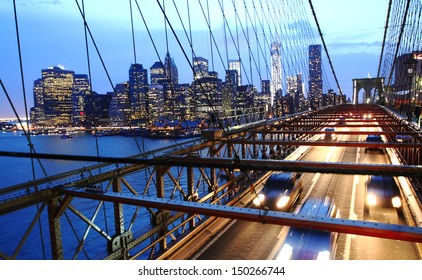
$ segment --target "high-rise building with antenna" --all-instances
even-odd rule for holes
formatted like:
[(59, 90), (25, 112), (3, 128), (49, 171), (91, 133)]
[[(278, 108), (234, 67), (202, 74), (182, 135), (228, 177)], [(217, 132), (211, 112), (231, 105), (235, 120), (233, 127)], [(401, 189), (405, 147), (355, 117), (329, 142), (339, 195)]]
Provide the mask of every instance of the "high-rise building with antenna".
[(275, 96), (280, 95), (282, 88), (282, 74), (281, 53), (281, 44), (277, 41), (276, 41), (271, 44), (271, 84), (270, 88), (271, 94), (271, 105), (273, 105)]

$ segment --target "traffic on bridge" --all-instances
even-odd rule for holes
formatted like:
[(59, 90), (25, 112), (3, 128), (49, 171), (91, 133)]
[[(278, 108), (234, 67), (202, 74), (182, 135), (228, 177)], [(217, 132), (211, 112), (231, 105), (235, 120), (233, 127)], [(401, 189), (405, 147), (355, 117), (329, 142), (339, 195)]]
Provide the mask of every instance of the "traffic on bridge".
[[(422, 135), (421, 128), (422, 85), (421, 0), (386, 1), (387, 7), (372, 3), (380, 16), (380, 8), (385, 8), (385, 26), (375, 28), (384, 32), (383, 38), (374, 38), (372, 42), (329, 42), (319, 16), (321, 11), (333, 11), (334, 3), (319, 9), (310, 1), (225, 0), (211, 1), (99, 1), (73, 1), (38, 1), (32, 5), (10, 1), (0, 7), (2, 48), (0, 75), (0, 166), (0, 260), (259, 260), (278, 265), (284, 260), (422, 260)], [(352, 70), (358, 52), (366, 73), (357, 78)], [(342, 57), (345, 49), (352, 50), (345, 65), (338, 67), (332, 58)], [(358, 25), (364, 17), (360, 8), (351, 25)], [(155, 270), (145, 267), (136, 269), (138, 275)], [(366, 72), (367, 66), (377, 70), (373, 78)], [(29, 109), (26, 90), (31, 91), (29, 99), (33, 103)], [(44, 65), (59, 59), (57, 67)], [(77, 70), (66, 69), (61, 63), (70, 65)]]
[[(420, 181), (421, 177), (420, 134), (405, 120), (401, 120), (392, 112), (376, 105), (344, 105), (282, 118), (267, 120), (223, 133), (218, 129), (204, 130), (202, 138), (134, 157), (124, 158), (37, 154), (36, 158), (105, 162), (73, 172), (23, 184), (2, 190), (1, 213), (5, 214), (41, 202), (49, 209), (49, 226), (58, 230), (52, 237), (52, 252), (56, 258), (66, 258), (65, 252), (61, 249), (69, 234), (62, 233), (60, 216), (69, 211), (104, 238), (107, 258), (125, 258), (182, 259), (228, 259), (236, 257), (242, 259), (271, 259), (276, 257), (296, 228), (309, 232), (331, 233), (323, 257), (334, 259), (419, 259), (420, 244), (422, 240), (420, 199), (421, 195)], [(295, 186), (300, 183), (300, 188), (288, 209), (267, 205), (268, 199), (262, 198), (268, 178), (280, 173), (295, 174)], [(297, 252), (303, 246), (316, 246), (321, 242), (319, 238), (309, 238), (309, 244), (304, 235), (290, 245), (298, 258), (318, 257), (318, 253)], [(110, 235), (96, 219), (108, 202), (114, 215), (115, 235)], [(311, 208), (320, 208), (325, 205), (336, 209), (331, 214), (301, 213), (308, 201), (315, 201)], [(368, 135), (380, 135), (383, 145), (374, 145), (368, 139)], [(27, 153), (2, 152), (2, 156), (35, 157)], [(137, 221), (136, 216), (149, 218), (151, 226), (146, 228), (144, 222)], [(136, 179), (146, 182), (139, 184), (130, 177), (140, 173), (145, 175)], [(81, 240), (73, 255), (77, 256), (84, 244)], [(375, 178), (384, 178), (386, 182), (377, 185)], [(91, 219), (82, 209), (95, 212)], [(134, 232), (142, 224), (146, 231)], [(378, 203), (387, 198), (386, 205)]]

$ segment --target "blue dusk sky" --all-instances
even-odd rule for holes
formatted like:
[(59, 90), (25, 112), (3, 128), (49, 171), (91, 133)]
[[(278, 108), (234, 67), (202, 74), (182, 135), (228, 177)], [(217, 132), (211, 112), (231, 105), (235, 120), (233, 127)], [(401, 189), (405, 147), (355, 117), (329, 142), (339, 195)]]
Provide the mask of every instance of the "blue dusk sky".
[[(79, 74), (88, 74), (83, 23), (76, 1), (70, 0), (16, 0), (16, 5), (23, 65), (25, 88), (28, 108), (33, 107), (33, 81), (41, 77), (41, 70), (53, 66), (62, 65), (68, 70), (72, 70)], [(375, 77), (377, 73), (388, 5), (388, 0), (354, 0), (314, 0), (312, 2), (338, 79), (343, 92), (350, 98), (352, 93), (352, 79), (357, 78)], [(85, 0), (86, 18), (110, 77), (114, 85), (128, 80), (128, 70), (131, 64), (135, 62), (132, 41), (129, 0)], [(0, 0), (0, 77), (21, 118), (25, 118), (22, 86), (19, 61), (13, 4), (13, 0)], [(140, 6), (155, 43), (159, 58), (149, 37), (137, 8), (133, 1), (136, 53), (137, 63), (143, 64), (144, 68), (149, 69), (155, 61), (164, 60), (166, 46), (163, 15), (156, 1), (137, 0)], [(203, 43), (210, 39), (204, 18), (198, 6), (199, 1), (206, 5), (207, 1), (189, 0), (193, 43), (196, 55), (210, 59), (210, 47)], [(93, 90), (102, 95), (113, 90), (107, 77), (92, 43), (89, 43)], [(188, 83), (192, 82), (192, 72), (173, 35), (168, 34), (169, 51), (179, 69), (179, 83)], [(174, 1), (178, 4), (179, 13), (186, 19), (186, 1), (178, 0), (173, 1), (165, 0), (169, 14), (169, 18), (174, 19), (178, 17), (174, 7)], [(0, 87), (0, 118), (15, 117), (4, 91)], [(210, 11), (213, 26), (222, 26), (221, 11), (215, 6), (218, 1), (211, 0)], [(338, 92), (328, 64), (324, 68), (330, 81), (324, 85), (324, 92), (331, 88)], [(216, 66), (219, 77), (224, 79), (224, 73)], [(314, 19), (310, 13), (309, 18), (311, 25), (315, 27)], [(174, 27), (180, 29), (180, 22), (178, 18)], [(186, 40), (186, 35), (180, 30), (182, 40)], [(232, 1), (225, 0), (224, 5), (232, 5)], [(241, 9), (243, 1), (237, 0)], [(259, 91), (261, 85), (254, 81)], [(303, 4), (309, 6), (308, 1), (303, 0)], [(233, 19), (227, 12), (228, 21)], [(316, 42), (320, 43), (319, 36)]]

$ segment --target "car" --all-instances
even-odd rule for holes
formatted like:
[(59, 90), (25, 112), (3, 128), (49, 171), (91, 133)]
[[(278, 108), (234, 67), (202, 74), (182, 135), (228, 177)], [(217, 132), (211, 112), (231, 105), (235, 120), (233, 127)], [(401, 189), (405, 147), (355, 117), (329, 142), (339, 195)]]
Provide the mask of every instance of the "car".
[(397, 142), (401, 143), (405, 142), (409, 142), (414, 138), (410, 135), (396, 135), (395, 139), (396, 139)]
[(335, 140), (336, 138), (335, 132), (335, 128), (329, 127), (330, 128), (325, 128), (324, 132), (326, 132), (321, 136), (322, 140)]
[(299, 198), (303, 188), (302, 178), (302, 174), (294, 172), (277, 172), (270, 175), (261, 191), (253, 201), (253, 205), (260, 208), (263, 206), (267, 207), (270, 211), (286, 211), (290, 210)]
[(390, 176), (374, 175), (370, 175), (367, 179), (365, 185), (365, 203), (364, 210), (367, 215), (371, 208), (377, 207), (382, 208), (391, 208), (396, 209), (398, 213), (402, 213), (402, 201), (399, 188), (395, 181), (394, 177)]
[[(338, 232), (333, 232), (303, 228), (299, 228), (291, 227), (288, 231), (285, 239), (275, 255), (275, 259), (280, 260), (324, 260), (335, 259), (335, 255), (337, 247)], [(322, 199), (314, 198), (308, 198), (299, 212), (299, 215), (315, 217), (318, 216), (336, 218), (340, 218), (340, 213), (338, 209), (335, 205), (332, 199), (327, 197)]]
[(341, 116), (340, 116), (337, 123), (340, 124), (346, 124), (346, 120), (345, 117)]
[(363, 115), (364, 120), (370, 120), (374, 119), (373, 114), (371, 113), (367, 113)]
[[(365, 141), (368, 143), (384, 143), (380, 135), (368, 135)], [(383, 153), (383, 148), (381, 147), (365, 147), (365, 153), (367, 153), (369, 151), (380, 151), (378, 152)]]

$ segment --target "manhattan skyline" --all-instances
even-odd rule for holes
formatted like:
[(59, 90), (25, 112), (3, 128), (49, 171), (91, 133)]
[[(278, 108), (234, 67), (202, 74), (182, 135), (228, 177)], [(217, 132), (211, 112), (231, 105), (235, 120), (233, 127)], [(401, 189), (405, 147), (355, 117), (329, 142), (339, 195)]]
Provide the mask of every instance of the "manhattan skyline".
[[(18, 3), (17, 9), (18, 13), (26, 91), (29, 105), (33, 104), (32, 83), (40, 74), (40, 69), (59, 64), (78, 73), (87, 73), (86, 58), (84, 52), (83, 25), (75, 4), (59, 1), (37, 1), (32, 5), (26, 5), (26, 2)], [(382, 28), (386, 11), (380, 12), (379, 18), (365, 17), (364, 28), (346, 21), (339, 21), (335, 24), (326, 22), (342, 14), (341, 10), (346, 8), (346, 0), (341, 3), (332, 3), (328, 1), (315, 1), (314, 4), (322, 29), (326, 35), (326, 39), (342, 90), (347, 97), (351, 96), (353, 78), (371, 76), (375, 76), (382, 36)], [(128, 16), (121, 17), (127, 10), (128, 2), (117, 8), (114, 1), (105, 1), (104, 6), (104, 17), (95, 14), (93, 7), (88, 5), (97, 3), (87, 3), (87, 18), (108, 68), (113, 85), (127, 80), (127, 68), (133, 61), (133, 53), (131, 49), (130, 20)], [(0, 36), (7, 46), (2, 53), (2, 59), (8, 67), (1, 66), (0, 77), (11, 95), (20, 117), (24, 117), (22, 94), (13, 17), (13, 4), (3, 0), (0, 9), (2, 25), (6, 27)], [(150, 41), (141, 26), (139, 16), (137, 16), (136, 27), (137, 63), (148, 67), (158, 60), (156, 54), (151, 52)], [(204, 19), (196, 18), (191, 20), (202, 24), (195, 24), (192, 30), (197, 56), (208, 57), (210, 53), (209, 46), (201, 46), (197, 41), (208, 40), (209, 35), (204, 32)], [(169, 50), (179, 68), (180, 83), (189, 83), (192, 79), (192, 72), (187, 66), (181, 51), (177, 47), (172, 38)], [(99, 64), (98, 58), (93, 55), (92, 64), (94, 71), (92, 81), (92, 89), (99, 93), (109, 92), (111, 87)], [(164, 61), (165, 48), (163, 22), (156, 20), (151, 32), (157, 43), (162, 60)], [(2, 91), (0, 95), (1, 110), (0, 117), (14, 117)], [(215, 70), (222, 75), (223, 71), (210, 61), (210, 70)], [(334, 81), (330, 81), (324, 92), (331, 88), (338, 93)], [(42, 13), (34, 15), (34, 7), (43, 8)], [(379, 7), (386, 7), (386, 1), (376, 1)], [(259, 88), (260, 84), (256, 79), (253, 84)], [(360, 69), (354, 70), (356, 64), (361, 64)], [(48, 31), (48, 38), (41, 35)], [(241, 83), (247, 84), (244, 76)], [(325, 64), (325, 71), (329, 72), (328, 66)], [(348, 42), (344, 41), (346, 37), (350, 38)], [(234, 55), (229, 59), (237, 59)], [(309, 16), (309, 21), (314, 21)], [(357, 7), (360, 3), (354, 3)]]

